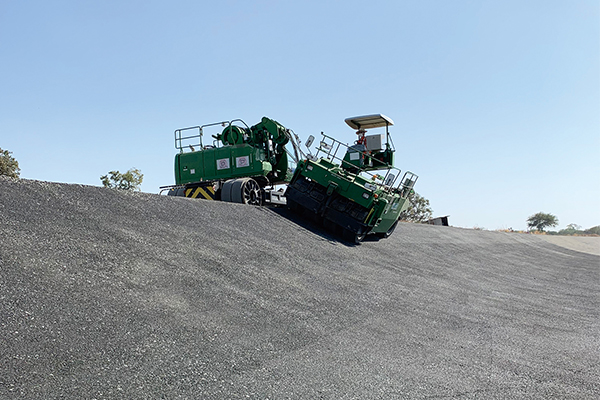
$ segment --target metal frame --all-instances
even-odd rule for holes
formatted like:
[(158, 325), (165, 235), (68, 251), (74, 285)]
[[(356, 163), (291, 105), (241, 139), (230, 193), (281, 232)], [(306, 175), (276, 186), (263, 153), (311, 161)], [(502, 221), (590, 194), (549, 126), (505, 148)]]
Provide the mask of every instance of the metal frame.
[[(203, 126), (195, 126), (184, 128), (178, 129), (174, 131), (175, 141), (175, 148), (179, 150), (182, 153), (191, 146), (199, 146), (198, 150), (205, 149), (202, 141), (203, 133), (204, 129), (210, 127), (219, 125), (224, 128), (231, 126), (235, 122), (239, 122), (243, 124), (247, 129), (250, 129), (244, 121), (240, 119), (234, 119), (230, 121), (225, 121), (202, 125)], [(182, 136), (184, 132), (191, 130), (198, 130), (198, 134), (194, 134), (189, 136)], [(187, 143), (189, 142), (184, 143), (184, 141), (198, 138), (198, 142)], [(214, 139), (213, 142), (213, 147), (220, 147), (218, 144), (218, 140)]]
[[(390, 146), (391, 150), (395, 150), (394, 144), (389, 133), (389, 126), (394, 125), (393, 120), (385, 115), (381, 114), (373, 114), (369, 115), (346, 118), (345, 121), (347, 125), (354, 129), (360, 130), (363, 129), (365, 130), (374, 128), (383, 127), (385, 126), (386, 140), (386, 146)], [(367, 121), (367, 124), (361, 124), (362, 121)]]
[[(321, 132), (323, 138), (316, 150), (315, 159), (319, 158), (319, 152), (323, 152), (326, 156), (325, 159), (332, 161), (334, 160), (340, 163), (340, 166), (349, 164), (360, 171), (357, 175), (364, 173), (370, 176), (372, 183), (385, 192), (391, 193), (395, 190), (400, 190), (401, 185), (403, 189), (406, 187), (403, 183), (407, 174), (415, 175), (407, 171), (404, 176), (396, 188), (395, 185), (402, 171), (400, 169), (390, 166), (387, 168), (382, 168), (381, 170), (386, 169), (387, 171), (383, 177), (378, 174), (374, 174), (358, 167), (343, 160), (343, 158), (338, 157), (337, 153), (342, 145), (347, 150), (350, 146), (335, 139)], [(384, 185), (383, 182), (386, 182), (392, 171), (397, 171), (394, 177), (391, 181), (389, 185)], [(374, 157), (365, 152), (357, 151), (367, 158), (374, 159)], [(331, 141), (331, 144), (327, 143), (326, 139)], [(377, 182), (378, 178), (382, 183)]]

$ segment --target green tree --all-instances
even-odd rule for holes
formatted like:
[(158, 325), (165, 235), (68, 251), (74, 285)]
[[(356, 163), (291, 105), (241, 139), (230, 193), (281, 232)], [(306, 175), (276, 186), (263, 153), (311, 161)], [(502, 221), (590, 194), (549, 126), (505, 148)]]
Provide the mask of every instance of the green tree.
[(19, 164), (16, 159), (11, 156), (12, 153), (7, 150), (0, 149), (0, 175), (5, 175), (14, 178), (19, 178), (20, 172)]
[(565, 229), (560, 230), (557, 235), (574, 235), (583, 233), (582, 228), (581, 226), (573, 223), (567, 225)]
[(595, 226), (593, 227), (588, 229), (583, 232), (586, 234), (591, 234), (600, 235), (600, 226)]
[(559, 231), (558, 231), (557, 235), (572, 235), (581, 234), (584, 232), (581, 230), (581, 226), (574, 224), (568, 224), (566, 228)]
[(547, 213), (540, 212), (530, 216), (527, 220), (527, 224), (529, 228), (534, 228), (541, 232), (543, 232), (546, 227), (553, 227), (558, 225), (558, 221), (557, 217), (551, 214)]
[(140, 190), (140, 186), (143, 179), (143, 175), (139, 169), (133, 168), (122, 174), (118, 171), (111, 171), (106, 175), (100, 177), (102, 183), (104, 187), (123, 190)]
[(430, 202), (425, 198), (421, 196), (413, 191), (408, 195), (409, 207), (400, 213), (399, 219), (403, 221), (414, 222), (424, 222), (430, 219), (432, 215), (433, 211), (430, 206)]

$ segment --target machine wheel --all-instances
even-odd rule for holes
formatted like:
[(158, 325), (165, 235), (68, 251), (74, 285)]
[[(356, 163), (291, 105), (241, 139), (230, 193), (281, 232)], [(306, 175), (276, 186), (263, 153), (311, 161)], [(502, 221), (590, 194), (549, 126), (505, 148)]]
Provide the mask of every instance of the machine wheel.
[(250, 178), (242, 178), (234, 180), (231, 189), (231, 201), (236, 203), (240, 203), (259, 206), (262, 202), (261, 190), (259, 185), (254, 179)]
[(347, 229), (343, 229), (343, 235), (344, 239), (351, 243), (358, 244), (363, 241), (366, 235), (366, 233), (362, 233), (358, 234), (354, 232)]
[(386, 238), (388, 238), (394, 231), (395, 230), (398, 223), (398, 221), (396, 221), (388, 230), (387, 232), (383, 233), (376, 233), (376, 236), (381, 239)]
[(229, 202), (233, 202), (232, 197), (232, 187), (234, 183), (237, 180), (227, 180), (223, 185), (221, 191), (221, 201)]

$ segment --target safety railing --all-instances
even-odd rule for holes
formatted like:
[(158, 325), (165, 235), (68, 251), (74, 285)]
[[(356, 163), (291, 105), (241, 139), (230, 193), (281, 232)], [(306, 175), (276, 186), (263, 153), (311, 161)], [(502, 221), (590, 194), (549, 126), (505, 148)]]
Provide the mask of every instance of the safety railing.
[[(218, 126), (222, 128), (230, 126), (235, 122), (240, 122), (249, 129), (247, 124), (242, 119), (235, 119), (230, 121), (225, 121), (202, 125), (203, 126), (196, 126), (178, 129), (174, 131), (175, 139), (175, 146), (180, 152), (193, 151), (204, 149), (203, 138), (206, 129), (216, 127)], [(211, 145), (207, 145), (205, 146), (220, 147), (221, 143), (217, 140), (215, 135), (212, 135), (213, 140)], [(221, 129), (215, 133), (221, 133), (222, 129)]]
[[(331, 162), (337, 162), (342, 168), (346, 167), (350, 169), (358, 170), (357, 175), (364, 174), (370, 181), (363, 185), (368, 189), (374, 191), (378, 189), (390, 193), (394, 192), (399, 193), (402, 197), (406, 197), (416, 182), (418, 176), (408, 171), (403, 175), (402, 179), (398, 180), (401, 170), (390, 165), (383, 165), (377, 172), (386, 171), (383, 175), (379, 173), (373, 173), (352, 163), (345, 161), (343, 157), (338, 156), (339, 149), (343, 149), (344, 156), (351, 147), (339, 141), (334, 138), (322, 133), (323, 138), (320, 142), (314, 157), (318, 159), (320, 155)], [(355, 153), (360, 153), (371, 166), (373, 161), (380, 163), (373, 155), (366, 151), (360, 151), (355, 147), (351, 150)]]

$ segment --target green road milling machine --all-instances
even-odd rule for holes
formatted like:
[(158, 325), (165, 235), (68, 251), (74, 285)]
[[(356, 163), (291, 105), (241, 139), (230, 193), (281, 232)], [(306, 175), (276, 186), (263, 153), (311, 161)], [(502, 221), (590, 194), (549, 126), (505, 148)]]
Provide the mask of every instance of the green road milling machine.
[[(294, 168), (302, 155), (296, 134), (270, 118), (263, 117), (260, 123), (250, 127), (240, 119), (175, 130), (175, 146), (179, 151), (175, 158), (175, 185), (161, 187), (168, 195), (217, 200), (255, 205), (261, 205), (267, 203), (285, 205), (284, 189), (275, 187), (290, 181)], [(209, 144), (204, 142), (205, 135), (212, 139)]]
[[(387, 238), (392, 234), (399, 220), (399, 214), (409, 206), (408, 198), (418, 178), (414, 173), (406, 172), (400, 180), (401, 171), (393, 167), (394, 147), (388, 130), (393, 121), (385, 115), (376, 114), (345, 119), (348, 125), (357, 131), (358, 138), (354, 145), (348, 146), (322, 133), (323, 138), (320, 142), (315, 155), (309, 154), (307, 158), (299, 162), (286, 191), (287, 205), (289, 209), (311, 217), (333, 231), (341, 233), (346, 240), (358, 244), (368, 235), (378, 238)], [(379, 128), (385, 127), (385, 134), (377, 134), (366, 136), (366, 129)], [(315, 137), (310, 136), (305, 147), (310, 147)], [(337, 156), (343, 152), (342, 159)]]

